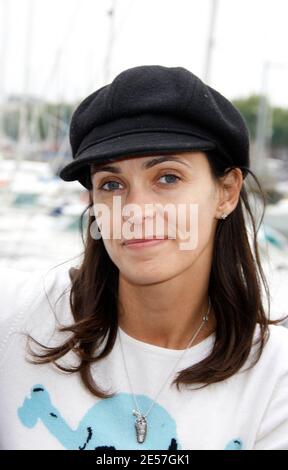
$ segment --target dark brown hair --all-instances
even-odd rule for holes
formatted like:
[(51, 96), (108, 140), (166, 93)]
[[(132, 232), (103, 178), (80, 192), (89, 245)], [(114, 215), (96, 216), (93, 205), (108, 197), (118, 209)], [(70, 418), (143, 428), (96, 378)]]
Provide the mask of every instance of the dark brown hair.
[[(215, 236), (214, 250), (209, 285), (209, 293), (216, 319), (215, 343), (211, 353), (200, 362), (179, 372), (173, 382), (179, 390), (180, 385), (198, 384), (207, 385), (222, 381), (233, 375), (243, 366), (249, 355), (252, 346), (256, 324), (260, 325), (260, 334), (257, 342), (257, 353), (251, 367), (258, 361), (269, 335), (269, 323), (276, 323), (269, 320), (270, 304), (269, 290), (261, 265), (257, 243), (257, 232), (263, 218), (266, 200), (256, 176), (248, 169), (242, 169), (245, 177), (248, 172), (254, 179), (258, 193), (264, 205), (260, 220), (257, 225), (249, 202), (246, 178), (241, 189), (238, 205), (225, 221), (219, 220)], [(89, 232), (95, 217), (89, 214), (85, 240), (83, 234), (83, 222), (85, 214), (93, 205), (92, 195), (90, 190), (90, 203), (81, 216), (80, 222), (84, 251), (83, 261), (80, 267), (73, 271), (69, 302), (74, 321), (71, 325), (60, 327), (60, 331), (72, 333), (69, 338), (57, 347), (48, 347), (30, 338), (42, 348), (41, 354), (30, 350), (33, 357), (32, 363), (53, 363), (61, 370), (72, 373), (79, 372), (84, 385), (95, 395), (100, 398), (107, 398), (114, 395), (101, 390), (93, 378), (91, 372), (91, 365), (105, 357), (110, 353), (114, 345), (117, 333), (118, 323), (117, 307), (118, 303), (118, 269), (111, 260), (107, 253), (102, 240), (93, 238)], [(215, 154), (207, 153), (213, 178), (216, 180), (227, 172), (227, 165)], [(64, 367), (58, 360), (72, 350), (80, 359), (77, 367)], [(263, 294), (267, 299), (267, 315), (263, 303)], [(251, 229), (251, 241), (248, 236), (247, 222)]]

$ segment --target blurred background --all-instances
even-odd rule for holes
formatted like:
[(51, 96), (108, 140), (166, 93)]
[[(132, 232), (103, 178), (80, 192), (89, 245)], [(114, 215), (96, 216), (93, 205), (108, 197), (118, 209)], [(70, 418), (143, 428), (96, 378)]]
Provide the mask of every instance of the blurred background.
[[(167, 66), (183, 66), (197, 75), (232, 101), (242, 113), (250, 129), (252, 170), (256, 173), (266, 193), (268, 205), (258, 236), (261, 256), (272, 294), (272, 314), (278, 316), (288, 313), (286, 294), (288, 287), (288, 50), (288, 0), (157, 0), (0, 0), (0, 265), (25, 270), (45, 269), (62, 262), (75, 266), (81, 262), (82, 246), (78, 220), (88, 204), (87, 191), (77, 182), (63, 182), (58, 176), (59, 172), (71, 159), (69, 140), (69, 124), (73, 111), (84, 97), (108, 83), (123, 70), (138, 65), (157, 64)], [(250, 195), (255, 203), (255, 212), (259, 209), (257, 189), (251, 183)]]

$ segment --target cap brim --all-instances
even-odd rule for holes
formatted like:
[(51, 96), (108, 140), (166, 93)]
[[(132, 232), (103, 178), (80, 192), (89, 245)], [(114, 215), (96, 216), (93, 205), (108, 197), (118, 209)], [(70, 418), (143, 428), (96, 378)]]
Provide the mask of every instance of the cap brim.
[(198, 150), (205, 151), (216, 149), (216, 144), (211, 141), (203, 139), (199, 137), (188, 134), (173, 133), (169, 132), (148, 132), (128, 134), (122, 136), (118, 136), (110, 139), (90, 146), (86, 149), (70, 163), (65, 166), (59, 173), (60, 178), (66, 181), (71, 181), (78, 180), (86, 187), (84, 174), (87, 173), (87, 166), (92, 163), (102, 163), (108, 160), (126, 157), (131, 158), (142, 155), (163, 152), (167, 153), (174, 152)]

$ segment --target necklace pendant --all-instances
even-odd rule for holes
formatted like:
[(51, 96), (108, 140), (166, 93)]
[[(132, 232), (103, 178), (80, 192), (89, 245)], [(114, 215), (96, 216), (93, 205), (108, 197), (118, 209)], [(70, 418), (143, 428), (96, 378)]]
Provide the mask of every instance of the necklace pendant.
[(135, 425), (136, 435), (138, 444), (139, 443), (143, 443), (145, 440), (147, 432), (147, 421), (145, 417), (138, 411), (133, 410), (133, 415), (136, 416)]

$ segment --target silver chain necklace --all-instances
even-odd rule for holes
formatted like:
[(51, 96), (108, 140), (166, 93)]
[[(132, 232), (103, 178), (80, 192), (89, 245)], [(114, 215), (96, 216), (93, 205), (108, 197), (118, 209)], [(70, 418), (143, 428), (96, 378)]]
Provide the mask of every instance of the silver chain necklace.
[(160, 388), (148, 410), (145, 414), (141, 413), (132, 385), (128, 372), (127, 365), (124, 353), (123, 348), (121, 337), (121, 332), (119, 328), (119, 337), (122, 355), (125, 369), (127, 377), (132, 394), (135, 406), (135, 409), (133, 409), (133, 415), (136, 417), (135, 422), (135, 427), (137, 442), (142, 443), (144, 442), (147, 434), (147, 417), (155, 403), (160, 394), (166, 385), (170, 377), (174, 371), (188, 349), (193, 343), (201, 330), (203, 328), (204, 324), (208, 322), (211, 305), (210, 296), (208, 302), (208, 308), (207, 313), (203, 316), (201, 324), (193, 335), (187, 346), (176, 362), (163, 384)]

